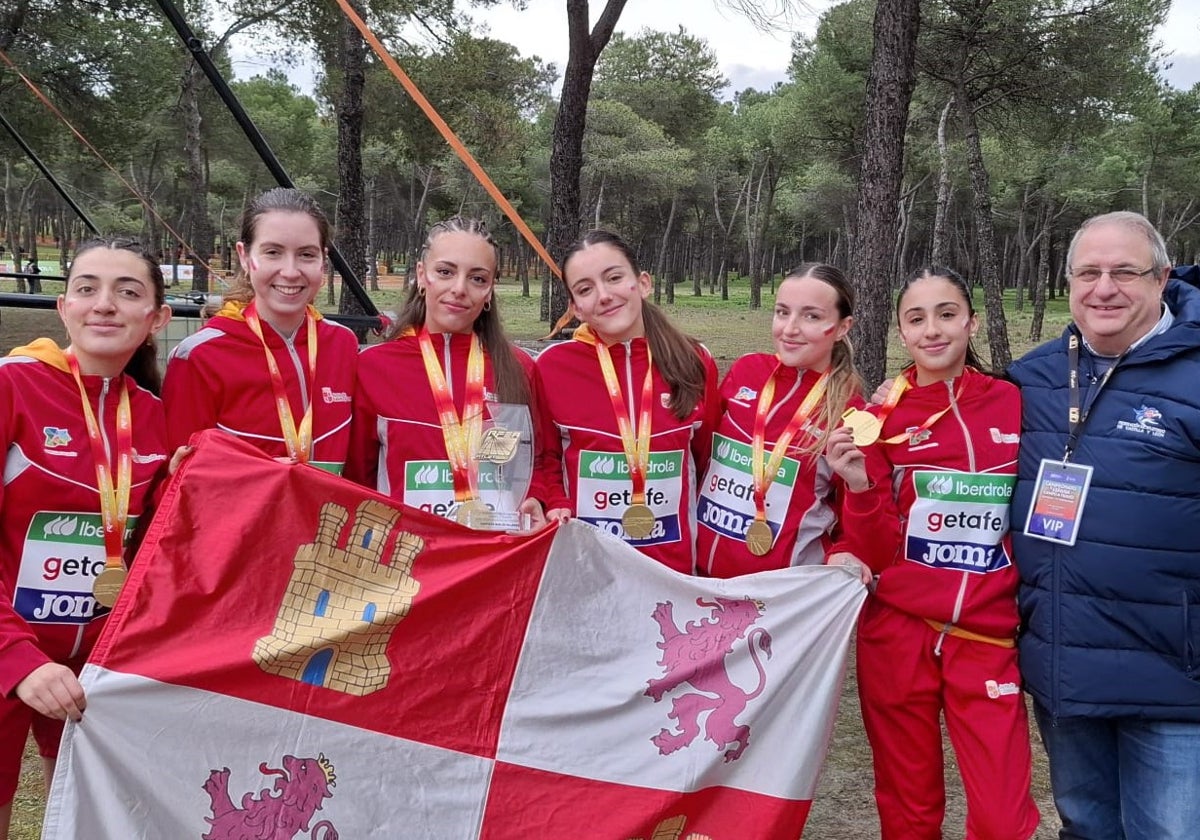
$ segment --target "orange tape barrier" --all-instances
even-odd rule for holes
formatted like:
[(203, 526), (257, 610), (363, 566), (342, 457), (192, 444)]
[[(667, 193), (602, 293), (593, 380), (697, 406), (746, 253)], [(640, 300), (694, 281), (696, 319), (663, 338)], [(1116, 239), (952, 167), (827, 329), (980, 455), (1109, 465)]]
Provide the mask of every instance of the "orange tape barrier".
[(402, 69), (380, 41), (346, 0), (336, 0), (343, 12), (354, 25), (376, 54), (422, 110), (462, 161), (534, 250), (557, 277), (561, 277), (560, 269), (538, 238), (461, 141), (408, 75)]

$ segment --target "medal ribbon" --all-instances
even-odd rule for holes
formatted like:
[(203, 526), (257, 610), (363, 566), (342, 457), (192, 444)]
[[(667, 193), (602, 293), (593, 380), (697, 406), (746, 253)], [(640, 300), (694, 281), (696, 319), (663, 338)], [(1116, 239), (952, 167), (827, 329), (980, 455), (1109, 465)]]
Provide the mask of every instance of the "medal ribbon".
[(769, 458), (764, 464), (766, 423), (775, 391), (775, 376), (782, 364), (778, 363), (762, 387), (757, 400), (752, 441), (752, 454), (753, 498), (756, 510), (755, 517), (756, 521), (766, 522), (765, 505), (766, 494), (778, 471), (786, 451), (792, 440), (825, 396), (829, 371), (822, 372), (802, 402), (798, 407), (774, 445)]
[(611, 402), (629, 469), (632, 486), (631, 505), (646, 505), (646, 479), (648, 472), (652, 418), (653, 378), (653, 362), (650, 349), (647, 343), (647, 369), (642, 387), (640, 407), (636, 432), (631, 426), (629, 411), (625, 403), (610, 352), (603, 342), (597, 338), (595, 344), (597, 355)]
[(467, 365), (467, 372), (462, 419), (458, 414), (447, 380), (427, 329), (422, 328), (417, 336), (428, 380), (438, 412), (447, 454), (452, 469), (455, 498), (460, 503), (478, 498), (478, 466), (472, 456), (478, 449), (483, 427), (484, 357), (479, 337), (472, 332)]
[[(913, 387), (905, 371), (896, 377), (888, 394), (877, 415), (880, 421), (881, 427), (907, 390)], [(945, 407), (931, 415), (917, 427), (911, 427), (902, 433), (882, 440), (884, 444), (892, 445), (897, 444), (909, 439), (914, 435), (930, 428), (951, 409), (953, 401)], [(955, 395), (955, 399), (961, 395), (962, 377), (960, 377), (959, 388)]]
[(318, 346), (316, 320), (309, 311), (305, 313), (307, 333), (309, 372), (307, 394), (307, 405), (299, 426), (296, 425), (279, 367), (265, 339), (255, 305), (253, 301), (244, 309), (244, 317), (251, 330), (258, 338), (262, 346), (271, 378), (273, 393), (281, 428), (289, 458), (307, 464), (312, 453), (313, 443), (313, 410)]
[(124, 569), (123, 556), (125, 531), (131, 491), (132, 455), (132, 424), (128, 382), (123, 376), (116, 418), (116, 454), (117, 473), (115, 487), (101, 428), (93, 411), (81, 376), (77, 359), (68, 353), (66, 359), (79, 390), (95, 467), (101, 510), (105, 551), (105, 569)]

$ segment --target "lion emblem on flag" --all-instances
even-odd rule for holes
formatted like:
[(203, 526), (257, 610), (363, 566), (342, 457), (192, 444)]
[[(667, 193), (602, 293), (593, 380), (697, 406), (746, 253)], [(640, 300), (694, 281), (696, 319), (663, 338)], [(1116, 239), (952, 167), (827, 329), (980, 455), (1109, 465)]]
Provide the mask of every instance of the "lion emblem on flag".
[[(292, 840), (300, 831), (309, 831), (309, 824), (316, 811), (321, 809), (323, 800), (332, 796), (330, 789), (335, 786), (334, 766), (322, 754), (316, 759), (284, 755), (282, 769), (272, 769), (263, 761), (258, 770), (264, 775), (275, 775), (274, 792), (264, 788), (256, 795), (247, 792), (242, 798), (240, 808), (234, 805), (229, 793), (230, 769), (212, 770), (202, 789), (210, 796), (212, 816), (204, 819), (212, 826), (201, 840)], [(338, 840), (338, 833), (330, 821), (323, 820), (314, 826), (308, 836), (312, 840)]]
[[(709, 617), (687, 623), (682, 631), (675, 622), (672, 602), (659, 602), (651, 616), (659, 626), (663, 640), (655, 645), (663, 652), (658, 664), (665, 669), (662, 677), (649, 680), (645, 694), (658, 703), (668, 693), (688, 682), (696, 691), (675, 696), (667, 716), (676, 722), (676, 731), (664, 729), (650, 739), (664, 756), (691, 744), (701, 732), (700, 718), (707, 713), (704, 723), (705, 738), (724, 751), (725, 762), (738, 760), (749, 744), (750, 727), (736, 720), (766, 687), (766, 675), (757, 648), (771, 658), (771, 635), (762, 627), (750, 629), (762, 615), (765, 606), (760, 601), (717, 597), (710, 602), (698, 597), (696, 603), (711, 610)], [(747, 693), (732, 681), (726, 661), (733, 653), (735, 643), (743, 639), (758, 674), (758, 685)]]

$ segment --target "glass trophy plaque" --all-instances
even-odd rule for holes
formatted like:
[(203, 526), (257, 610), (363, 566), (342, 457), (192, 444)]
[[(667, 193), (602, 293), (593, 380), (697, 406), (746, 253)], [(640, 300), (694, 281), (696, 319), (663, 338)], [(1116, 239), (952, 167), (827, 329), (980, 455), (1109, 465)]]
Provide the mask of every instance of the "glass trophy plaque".
[(486, 420), (478, 448), (474, 454), (478, 469), (478, 490), (480, 505), (474, 505), (468, 513), (465, 524), (469, 527), (480, 530), (512, 531), (529, 530), (530, 516), (518, 510), (526, 497), (531, 483), (533, 466), (533, 431), (529, 407), (521, 404), (488, 403), (490, 419)]

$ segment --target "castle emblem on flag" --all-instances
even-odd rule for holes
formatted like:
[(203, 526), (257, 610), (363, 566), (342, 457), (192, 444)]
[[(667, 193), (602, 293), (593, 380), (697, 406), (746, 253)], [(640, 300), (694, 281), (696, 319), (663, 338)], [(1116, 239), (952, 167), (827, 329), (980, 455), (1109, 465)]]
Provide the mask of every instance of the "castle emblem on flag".
[(298, 547), (294, 559), (294, 568), (271, 634), (257, 640), (252, 657), (263, 671), (361, 697), (385, 687), (390, 671), (385, 649), (396, 625), (408, 614), (421, 584), (410, 574), (416, 557), (424, 547), (424, 540), (408, 532), (398, 532), (394, 540), (390, 539), (400, 520), (400, 511), (373, 500), (358, 505), (352, 531), (342, 548), (340, 539), (350, 518), (347, 509), (331, 502), (322, 505), (316, 541)]
[[(693, 832), (683, 838), (683, 833), (687, 820), (686, 816), (681, 815), (662, 820), (656, 827), (649, 840), (688, 840), (712, 840), (711, 837)], [(641, 840), (641, 838), (631, 838), (631, 840)]]
[[(240, 808), (235, 806), (229, 794), (230, 769), (212, 770), (202, 789), (210, 796), (212, 817), (204, 817), (211, 827), (201, 840), (239, 840), (250, 837), (270, 837), (279, 840), (290, 840), (302, 831), (309, 831), (309, 824), (316, 811), (322, 809), (324, 799), (332, 797), (330, 789), (335, 786), (334, 767), (322, 753), (317, 759), (301, 759), (285, 754), (281, 769), (270, 768), (264, 761), (258, 771), (264, 775), (275, 775), (274, 792), (264, 788), (256, 795), (247, 792), (242, 798)], [(337, 840), (338, 833), (330, 821), (323, 820), (312, 827), (309, 837), (313, 840)]]
[[(737, 723), (737, 718), (766, 686), (766, 674), (758, 656), (755, 644), (770, 658), (771, 654), (771, 636), (763, 627), (750, 630), (764, 611), (764, 605), (757, 600), (716, 597), (711, 601), (696, 599), (698, 606), (711, 608), (710, 617), (687, 623), (682, 631), (675, 624), (672, 602), (659, 602), (651, 616), (661, 630), (662, 641), (655, 644), (663, 652), (658, 664), (665, 669), (663, 677), (649, 680), (645, 694), (657, 702), (686, 682), (698, 691), (675, 696), (668, 717), (676, 721), (677, 731), (662, 730), (650, 739), (664, 756), (691, 744), (700, 733), (700, 716), (707, 713), (704, 725), (705, 736), (720, 750), (729, 747), (723, 755), (726, 762), (737, 760), (749, 744), (750, 726)], [(743, 639), (758, 674), (758, 686), (747, 693), (733, 682), (728, 673), (728, 657), (732, 655), (735, 641)]]

